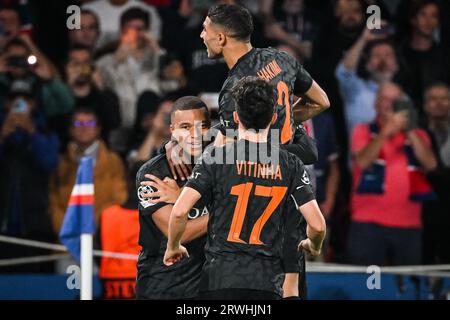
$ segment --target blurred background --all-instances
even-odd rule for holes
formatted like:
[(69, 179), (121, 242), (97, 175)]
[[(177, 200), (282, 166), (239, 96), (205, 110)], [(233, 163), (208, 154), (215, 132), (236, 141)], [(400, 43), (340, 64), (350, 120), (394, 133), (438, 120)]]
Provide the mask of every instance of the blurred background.
[[(310, 168), (320, 206), (327, 220), (328, 234), (323, 255), (309, 266), (309, 296), (313, 299), (444, 299), (450, 296), (450, 53), (450, 1), (380, 0), (221, 0), (106, 0), (84, 1), (50, 0), (0, 0), (0, 289), (0, 299), (76, 299), (80, 291), (68, 289), (68, 266), (76, 264), (67, 254), (59, 252), (58, 235), (75, 180), (78, 164), (82, 156), (94, 156), (95, 215), (98, 231), (95, 237), (95, 249), (133, 254), (140, 252), (137, 243), (139, 229), (135, 177), (138, 166), (158, 153), (160, 146), (170, 138), (169, 116), (173, 102), (183, 95), (197, 95), (204, 98), (217, 122), (217, 97), (228, 70), (223, 60), (209, 60), (200, 34), (207, 9), (215, 3), (237, 3), (247, 7), (253, 15), (255, 30), (251, 40), (254, 47), (275, 47), (296, 57), (328, 94), (332, 108), (306, 123), (310, 135), (317, 139), (319, 161)], [(133, 298), (136, 269), (134, 260), (97, 257), (95, 298)], [(366, 284), (369, 275), (359, 266), (395, 266), (381, 273), (381, 289), (370, 290)], [(366, 162), (365, 149), (380, 134), (386, 136), (374, 166)], [(373, 5), (380, 9), (381, 21), (379, 29), (369, 30), (365, 21), (375, 13), (366, 9)], [(73, 19), (67, 9), (71, 4), (81, 7), (79, 21)], [(80, 28), (71, 30), (72, 21), (79, 22)]]

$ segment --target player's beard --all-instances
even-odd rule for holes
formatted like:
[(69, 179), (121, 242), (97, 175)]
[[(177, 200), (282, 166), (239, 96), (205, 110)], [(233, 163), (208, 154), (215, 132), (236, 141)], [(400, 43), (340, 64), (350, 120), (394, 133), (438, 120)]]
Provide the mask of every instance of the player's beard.
[(222, 52), (215, 52), (211, 49), (205, 44), (207, 52), (207, 55), (209, 59), (215, 59), (213, 60), (219, 59), (223, 57)]

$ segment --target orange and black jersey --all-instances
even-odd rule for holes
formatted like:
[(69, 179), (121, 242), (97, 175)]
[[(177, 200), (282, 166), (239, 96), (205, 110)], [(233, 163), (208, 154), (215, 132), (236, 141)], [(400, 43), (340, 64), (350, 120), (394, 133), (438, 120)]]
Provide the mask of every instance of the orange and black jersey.
[(235, 111), (235, 102), (231, 95), (231, 90), (236, 83), (245, 76), (255, 76), (268, 81), (276, 87), (278, 94), (278, 118), (276, 123), (272, 128), (280, 130), (280, 135), (281, 143), (285, 144), (291, 141), (295, 131), (292, 107), (294, 102), (294, 95), (301, 95), (308, 91), (312, 84), (313, 80), (309, 74), (297, 60), (288, 54), (273, 48), (253, 48), (247, 53), (241, 57), (230, 71), (228, 76), (223, 85), (219, 95), (219, 113), (221, 125), (220, 129), (223, 134), (226, 134), (226, 129), (237, 129), (236, 123), (233, 120), (233, 111)]
[[(190, 257), (170, 267), (163, 265), (163, 259), (167, 244), (167, 239), (153, 221), (152, 215), (161, 208), (170, 204), (163, 202), (152, 205), (143, 195), (157, 191), (153, 187), (139, 185), (142, 181), (147, 180), (144, 174), (151, 174), (161, 179), (168, 177), (173, 178), (165, 154), (154, 157), (144, 164), (137, 173), (136, 184), (139, 200), (139, 222), (140, 226), (139, 243), (142, 247), (142, 251), (139, 256), (136, 289), (137, 298), (152, 299), (183, 299), (197, 297), (201, 272), (204, 261), (204, 247), (206, 240), (206, 235), (194, 240), (185, 245), (189, 251)], [(188, 219), (195, 219), (208, 213), (203, 200), (199, 200), (189, 214)], [(181, 188), (185, 184), (178, 180), (178, 184)]]
[[(284, 277), (283, 260), (283, 223), (287, 214), (301, 215), (298, 211), (286, 210), (287, 204), (291, 201), (298, 207), (314, 199), (314, 194), (306, 171), (301, 161), (293, 154), (267, 143), (255, 143), (244, 140), (240, 140), (221, 147), (208, 147), (195, 167), (191, 176), (185, 186), (197, 190), (210, 206), (207, 240), (205, 250), (206, 258), (200, 286), (200, 291), (208, 291), (237, 288), (270, 291), (280, 295)], [(263, 157), (258, 154), (265, 154), (265, 149), (272, 157)]]

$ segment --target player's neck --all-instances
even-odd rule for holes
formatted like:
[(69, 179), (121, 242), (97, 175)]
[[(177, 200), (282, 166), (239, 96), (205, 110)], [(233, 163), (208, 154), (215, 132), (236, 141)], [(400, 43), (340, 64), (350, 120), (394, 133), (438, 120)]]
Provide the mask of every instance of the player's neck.
[(229, 46), (223, 53), (223, 57), (229, 69), (231, 70), (235, 65), (239, 59), (250, 51), (252, 50), (252, 46), (250, 42), (240, 42), (236, 41), (235, 43), (229, 44)]
[(239, 140), (243, 139), (252, 142), (259, 143), (263, 143), (267, 142), (268, 130), (270, 129), (264, 129), (260, 130), (257, 132), (253, 130), (247, 130), (244, 128), (240, 126), (238, 130), (238, 132)]

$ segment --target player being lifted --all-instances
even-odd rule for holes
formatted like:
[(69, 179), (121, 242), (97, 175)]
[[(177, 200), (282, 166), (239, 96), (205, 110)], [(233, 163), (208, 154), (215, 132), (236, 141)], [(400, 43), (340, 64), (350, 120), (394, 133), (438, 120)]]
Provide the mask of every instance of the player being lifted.
[[(285, 52), (281, 52), (273, 48), (253, 48), (250, 41), (253, 30), (253, 24), (251, 15), (247, 9), (237, 5), (222, 4), (212, 7), (205, 18), (201, 35), (207, 49), (208, 57), (212, 59), (223, 58), (230, 70), (219, 95), (220, 134), (216, 137), (216, 146), (223, 142), (228, 129), (232, 135), (236, 128), (236, 124), (233, 120), (233, 113), (235, 109), (235, 102), (231, 96), (231, 90), (237, 81), (246, 76), (256, 76), (271, 83), (276, 89), (278, 118), (273, 125), (273, 129), (277, 129), (283, 148), (295, 154), (306, 164), (313, 164), (317, 159), (317, 149), (313, 140), (308, 137), (301, 124), (295, 128), (294, 119), (294, 112), (297, 119), (303, 122), (322, 112), (329, 107), (330, 103), (326, 94), (296, 59)], [(288, 273), (300, 270), (299, 293), (301, 297), (306, 298), (305, 258), (302, 252), (299, 258), (299, 262), (289, 259), (292, 255), (285, 255), (289, 260), (284, 262)], [(298, 235), (304, 234), (303, 224), (294, 218), (301, 218), (293, 216), (294, 220), (288, 223), (288, 227), (297, 230)], [(295, 283), (299, 279), (292, 278)], [(301, 97), (298, 101), (296, 97)]]
[(233, 113), (235, 109), (235, 103), (231, 96), (231, 90), (237, 82), (245, 76), (256, 76), (271, 83), (276, 88), (277, 96), (277, 119), (272, 128), (280, 130), (280, 140), (283, 145), (292, 142), (295, 130), (293, 109), (295, 96), (301, 96), (296, 113), (301, 122), (309, 119), (328, 108), (330, 104), (326, 94), (297, 60), (285, 52), (281, 52), (273, 48), (253, 48), (251, 44), (250, 39), (253, 29), (252, 16), (243, 6), (222, 4), (211, 7), (203, 24), (203, 30), (200, 36), (203, 40), (207, 49), (208, 57), (212, 59), (223, 58), (230, 70), (228, 77), (225, 81), (219, 95), (219, 113), (221, 124), (220, 132), (225, 135), (227, 129), (236, 129), (237, 125), (233, 119)]
[[(191, 252), (190, 258), (168, 269), (162, 262), (167, 242), (168, 224), (172, 208), (184, 183), (179, 180), (178, 184), (173, 179), (166, 156), (162, 154), (151, 159), (142, 166), (137, 175), (137, 184), (139, 200), (139, 209), (140, 231), (139, 244), (143, 247), (137, 263), (138, 269), (136, 288), (137, 299), (189, 299), (197, 296), (201, 271), (204, 260), (204, 254), (205, 236), (207, 224), (207, 210), (203, 201), (199, 201), (193, 205), (188, 215), (189, 220), (186, 231), (181, 240)], [(210, 122), (208, 110), (205, 104), (197, 97), (187, 96), (178, 99), (174, 103), (171, 118), (171, 125), (172, 137), (189, 157), (195, 157), (200, 156), (204, 146), (203, 136), (209, 128)], [(149, 178), (154, 181), (148, 181), (143, 178)]]
[[(180, 244), (186, 228), (188, 214), (197, 201), (203, 200), (211, 205), (205, 251), (206, 261), (203, 267), (200, 285), (200, 297), (207, 299), (277, 299), (281, 297), (284, 278), (284, 272), (282, 264), (283, 238), (282, 225), (286, 215), (300, 214), (296, 211), (286, 211), (285, 206), (292, 200), (307, 222), (307, 238), (300, 243), (301, 248), (315, 255), (319, 253), (325, 233), (325, 222), (313, 194), (308, 175), (301, 161), (295, 156), (279, 147), (278, 143), (274, 144), (268, 143), (269, 127), (278, 119), (275, 111), (276, 101), (273, 86), (266, 81), (253, 77), (244, 77), (231, 92), (237, 104), (233, 117), (238, 125), (239, 139), (223, 146), (211, 146), (206, 149), (171, 212), (167, 247), (164, 257), (164, 264), (173, 266), (184, 261), (188, 255), (187, 249)], [(267, 156), (261, 156), (264, 149)]]

